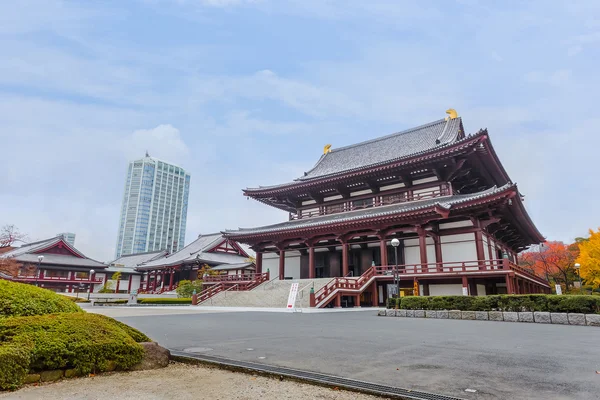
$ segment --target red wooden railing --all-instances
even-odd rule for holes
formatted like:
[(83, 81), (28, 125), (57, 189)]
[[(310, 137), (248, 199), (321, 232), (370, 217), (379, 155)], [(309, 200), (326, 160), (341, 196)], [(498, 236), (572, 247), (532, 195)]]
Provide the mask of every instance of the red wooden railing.
[[(289, 219), (292, 220), (332, 214), (363, 209), (399, 203), (422, 200), (444, 196), (452, 194), (450, 190), (446, 188), (437, 188), (431, 190), (419, 192), (415, 194), (409, 195), (405, 192), (403, 194), (399, 193), (394, 193), (387, 195), (384, 193), (380, 193), (376, 196), (372, 196), (373, 201), (367, 204), (358, 206), (353, 206), (353, 200), (346, 200), (342, 202), (323, 203), (319, 211), (306, 211), (300, 210), (299, 213), (289, 213)], [(391, 201), (384, 199), (385, 197), (399, 195), (397, 198)]]
[(399, 265), (397, 270), (395, 266), (372, 266), (359, 277), (354, 278), (350, 277), (338, 278), (333, 278), (330, 282), (315, 293), (315, 304), (319, 307), (326, 305), (321, 303), (335, 292), (347, 290), (362, 292), (373, 277), (392, 277), (396, 271), (401, 280), (403, 275), (409, 275), (414, 276), (435, 274), (454, 275), (458, 275), (466, 273), (473, 273), (498, 270), (514, 270), (543, 285), (547, 286), (548, 282), (506, 259), (500, 260), (491, 260), (421, 264)]
[[(224, 275), (208, 276), (204, 278), (204, 282), (213, 282), (214, 284), (207, 285), (207, 288), (201, 291), (198, 295), (198, 304), (199, 304), (209, 299), (222, 291), (246, 291), (251, 290), (264, 282), (269, 281), (270, 272), (265, 273), (234, 275)], [(212, 280), (208, 281), (207, 278), (211, 278)], [(223, 278), (220, 280), (216, 280), (219, 278)]]
[(227, 275), (209, 275), (203, 278), (203, 281), (207, 283), (216, 282), (232, 282), (249, 281), (253, 281), (257, 280), (261, 282), (268, 280), (269, 272), (265, 273), (253, 273), (249, 274)]
[[(103, 279), (100, 278), (91, 280), (87, 278), (82, 278), (60, 277), (50, 277), (44, 275), (37, 278), (37, 281), (42, 283), (45, 282), (56, 282), (56, 281), (68, 283), (91, 283), (96, 284), (103, 283)], [(27, 275), (20, 275), (16, 277), (15, 276), (14, 280), (23, 281), (36, 281), (36, 276)]]

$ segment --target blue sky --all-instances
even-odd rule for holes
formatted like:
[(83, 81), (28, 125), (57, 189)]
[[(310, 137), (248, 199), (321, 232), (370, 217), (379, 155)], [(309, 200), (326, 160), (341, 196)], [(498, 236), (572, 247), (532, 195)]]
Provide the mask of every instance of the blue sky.
[(546, 238), (569, 241), (600, 225), (598, 167), (600, 76), (600, 3), (596, 1), (455, 1), (211, 0), (27, 1), (0, 3), (0, 169), (0, 225), (15, 224), (36, 240), (64, 231), (77, 233), (77, 246), (91, 257), (109, 261), (114, 252), (127, 161), (144, 156), (144, 151), (187, 168), (192, 177), (186, 242), (201, 233), (280, 222), (288, 215), (243, 197), (240, 188), (288, 182), (313, 166), (326, 143), (339, 147), (443, 118), (445, 109), (455, 108), (462, 117), (468, 134), (487, 127), (501, 160), (526, 197), (526, 207)]

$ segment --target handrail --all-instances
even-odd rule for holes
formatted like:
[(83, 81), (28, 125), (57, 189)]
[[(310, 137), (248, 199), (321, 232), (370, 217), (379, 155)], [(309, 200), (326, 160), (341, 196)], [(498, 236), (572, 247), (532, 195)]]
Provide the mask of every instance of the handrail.
[(333, 278), (328, 284), (324, 286), (315, 293), (315, 298), (317, 306), (321, 306), (321, 302), (326, 299), (333, 293), (338, 290), (361, 290), (370, 279), (375, 276), (384, 276), (389, 275), (389, 272), (397, 272), (399, 276), (406, 275), (433, 274), (463, 273), (500, 270), (508, 271), (509, 270), (516, 271), (543, 285), (548, 285), (548, 282), (536, 275), (532, 274), (523, 268), (506, 259), (484, 260), (454, 262), (398, 265), (396, 270), (396, 265), (378, 266), (373, 266), (368, 269), (359, 277), (354, 279), (350, 279), (346, 277), (338, 278)]
[(277, 280), (279, 280), (279, 276), (275, 276), (274, 278), (270, 280), (264, 285), (263, 290), (266, 290), (267, 286), (273, 282)]
[(309, 286), (314, 286), (314, 281), (310, 281), (310, 282), (299, 290), (301, 296), (299, 297), (303, 298), (303, 293), (304, 289), (305, 289)]

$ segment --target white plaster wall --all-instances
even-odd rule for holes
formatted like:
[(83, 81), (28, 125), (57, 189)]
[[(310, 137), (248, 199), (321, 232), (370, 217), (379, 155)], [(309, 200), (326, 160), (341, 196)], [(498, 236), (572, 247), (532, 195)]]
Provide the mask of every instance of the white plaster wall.
[(139, 290), (140, 286), (141, 279), (141, 275), (133, 275), (132, 278), (131, 290)]
[(368, 189), (367, 190), (363, 190), (355, 192), (353, 192), (349, 195), (352, 197), (362, 195), (368, 194), (372, 194), (372, 190)]
[(433, 182), (438, 181), (437, 177), (435, 176), (431, 176), (433, 177), (429, 177), (420, 179), (413, 181), (414, 186), (415, 185), (429, 182)]
[(405, 184), (403, 183), (397, 183), (399, 184), (395, 184), (383, 186), (380, 189), (380, 191), (384, 191), (393, 189), (405, 187)]
[(488, 244), (488, 240), (486, 235), (483, 235), (483, 241), (484, 259), (486, 260), (490, 260), (490, 257)]
[(486, 289), (485, 285), (477, 284), (477, 290), (478, 296), (485, 296), (486, 294)]
[(331, 201), (336, 200), (343, 199), (343, 196), (339, 195), (337, 195), (333, 196), (325, 197), (324, 199), (325, 203), (327, 201)]
[[(285, 273), (284, 277), (291, 277), (294, 279), (300, 279), (300, 253), (295, 251), (287, 251), (285, 254)], [(268, 268), (270, 272), (270, 279), (273, 279), (278, 276), (279, 270), (279, 256), (275, 253), (265, 253), (263, 256), (263, 272), (266, 272)]]
[(419, 246), (418, 239), (408, 239), (404, 241), (405, 264), (409, 265), (412, 264), (420, 264), (420, 251)]
[[(472, 265), (477, 265), (477, 254), (475, 242), (475, 233), (465, 233), (467, 234), (448, 235), (440, 237), (443, 262), (446, 263), (454, 263), (458, 266), (461, 262), (472, 261)], [(453, 264), (447, 265), (451, 267)]]
[(462, 227), (472, 227), (473, 225), (471, 221), (470, 220), (466, 220), (464, 221), (460, 221), (445, 223), (441, 223), (439, 226), (440, 229), (446, 229)]
[(436, 296), (457, 295), (462, 295), (462, 284), (429, 284), (429, 290), (430, 296)]
[(413, 190), (413, 196), (417, 196), (420, 194), (425, 193), (429, 193), (434, 190), (438, 190), (440, 187), (436, 185), (437, 186), (433, 186), (421, 189), (415, 190)]

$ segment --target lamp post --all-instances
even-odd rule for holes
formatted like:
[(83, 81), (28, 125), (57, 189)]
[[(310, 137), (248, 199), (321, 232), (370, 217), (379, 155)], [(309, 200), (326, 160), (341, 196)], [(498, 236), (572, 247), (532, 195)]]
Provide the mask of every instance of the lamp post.
[(581, 265), (579, 263), (575, 263), (574, 266), (578, 273), (579, 280), (580, 286), (580, 290), (581, 294), (583, 294), (583, 290), (582, 283), (581, 279), (580, 270)]
[(92, 282), (93, 276), (95, 273), (95, 271), (93, 269), (89, 271), (89, 287), (87, 299), (89, 302), (90, 298), (90, 295), (93, 290), (93, 284)]
[(39, 255), (38, 258), (38, 262), (36, 271), (35, 282), (35, 284), (36, 288), (38, 285), (38, 279), (40, 271), (40, 265), (44, 258), (44, 256), (43, 255)]
[(396, 290), (398, 298), (400, 295), (400, 280), (398, 268), (398, 247), (400, 243), (400, 241), (396, 238), (395, 238), (391, 240), (391, 244), (394, 248), (395, 254), (395, 260), (394, 279), (394, 283), (396, 286)]

